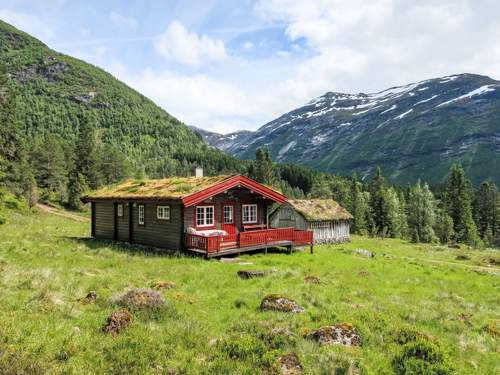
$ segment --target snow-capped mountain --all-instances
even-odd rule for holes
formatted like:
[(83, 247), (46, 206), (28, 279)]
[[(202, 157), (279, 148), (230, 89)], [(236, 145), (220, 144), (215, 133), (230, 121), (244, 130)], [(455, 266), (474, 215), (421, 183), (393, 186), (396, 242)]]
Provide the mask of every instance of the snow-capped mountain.
[(276, 161), (297, 163), (323, 170), (348, 175), (357, 172), (362, 177), (369, 176), (376, 166), (380, 165), (393, 181), (403, 183), (420, 179), (435, 183), (440, 182), (453, 162), (461, 162), (475, 183), (488, 177), (500, 183), (500, 82), (485, 76), (469, 74), (460, 74), (422, 81), (370, 94), (350, 94), (330, 92), (312, 100), (304, 106), (285, 114), (263, 126), (255, 132), (233, 133), (225, 136), (205, 138), (208, 143), (241, 158), (252, 159), (258, 147), (268, 147)]

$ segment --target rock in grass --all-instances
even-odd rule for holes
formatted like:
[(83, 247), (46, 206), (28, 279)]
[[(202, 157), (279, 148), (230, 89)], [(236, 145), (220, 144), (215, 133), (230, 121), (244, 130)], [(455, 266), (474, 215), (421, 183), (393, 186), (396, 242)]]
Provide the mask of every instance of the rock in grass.
[(349, 323), (342, 323), (331, 326), (325, 326), (313, 331), (309, 333), (306, 337), (315, 341), (322, 345), (328, 345), (337, 344), (347, 346), (361, 346), (361, 337), (357, 330)]
[(160, 307), (165, 305), (166, 301), (162, 295), (158, 292), (154, 290), (150, 289), (132, 288), (118, 295), (112, 296), (111, 302), (117, 304), (130, 308), (135, 309), (151, 309)]
[(470, 260), (470, 257), (465, 254), (458, 254), (455, 258), (455, 260)]
[(173, 288), (174, 286), (175, 288), (175, 283), (174, 283), (170, 281), (158, 280), (156, 280), (151, 283), (151, 287), (154, 289), (161, 290), (168, 290)]
[(375, 257), (375, 254), (372, 252), (368, 250), (359, 248), (354, 251), (356, 254), (371, 258)]
[(277, 359), (278, 365), (280, 369), (281, 374), (286, 375), (296, 375), (302, 373), (302, 366), (296, 354), (294, 353), (289, 353), (281, 356)]
[(300, 313), (304, 311), (304, 308), (300, 306), (297, 302), (285, 296), (278, 294), (271, 294), (266, 296), (265, 296), (260, 305), (261, 310), (266, 311), (266, 310), (275, 311), (285, 312)]
[(97, 299), (97, 293), (94, 291), (90, 291), (86, 296), (80, 299), (80, 302), (84, 304), (90, 303), (96, 301)]
[(248, 279), (257, 277), (261, 277), (265, 276), (267, 272), (263, 270), (239, 270), (237, 273), (238, 276), (243, 279)]
[(321, 282), (320, 278), (315, 276), (314, 276), (309, 275), (304, 278), (304, 282), (310, 284), (320, 284)]
[(114, 335), (118, 334), (128, 327), (133, 321), (133, 317), (128, 310), (124, 309), (117, 311), (113, 312), (107, 319), (105, 324), (102, 329), (102, 331), (108, 334)]

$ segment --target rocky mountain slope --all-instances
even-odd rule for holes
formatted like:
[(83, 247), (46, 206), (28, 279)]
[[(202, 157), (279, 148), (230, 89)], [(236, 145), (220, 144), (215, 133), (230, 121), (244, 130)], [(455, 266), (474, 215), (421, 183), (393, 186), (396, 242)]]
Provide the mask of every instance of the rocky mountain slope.
[(82, 114), (95, 118), (98, 138), (97, 142), (115, 146), (126, 155), (137, 171), (141, 170), (151, 177), (188, 173), (194, 165), (203, 165), (208, 173), (214, 173), (235, 171), (242, 166), (240, 161), (208, 146), (193, 131), (145, 97), (101, 69), (77, 59), (53, 51), (40, 41), (4, 22), (0, 21), (0, 67), (5, 69), (9, 77), (9, 83), (16, 94), (16, 117), (19, 128), (26, 137), (27, 146), (36, 139), (59, 138), (69, 160), (78, 133), (79, 123)]
[(268, 147), (276, 161), (298, 163), (326, 171), (349, 175), (355, 171), (363, 177), (369, 176), (376, 166), (380, 165), (392, 181), (400, 183), (413, 182), (420, 178), (434, 184), (441, 182), (452, 162), (461, 162), (475, 184), (489, 178), (500, 183), (500, 82), (485, 76), (470, 74), (461, 74), (427, 80), (370, 94), (352, 94), (329, 92), (290, 112), (266, 124), (255, 132), (236, 133), (225, 135), (204, 135), (204, 139), (212, 145), (244, 159), (252, 158), (257, 148)]

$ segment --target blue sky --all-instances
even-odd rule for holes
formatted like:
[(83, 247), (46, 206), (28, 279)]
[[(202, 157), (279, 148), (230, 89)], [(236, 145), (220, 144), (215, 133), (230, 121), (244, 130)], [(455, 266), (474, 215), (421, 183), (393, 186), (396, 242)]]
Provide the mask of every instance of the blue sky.
[(0, 18), (34, 35), (54, 49), (85, 60), (103, 68), (147, 96), (185, 123), (224, 133), (240, 129), (255, 129), (278, 116), (327, 91), (360, 92), (379, 91), (391, 86), (443, 75), (465, 72), (484, 74), (500, 79), (500, 2), (493, 0), (424, 0), (417, 2), (401, 0), (299, 0), (143, 1), (2, 0), (0, 4)]

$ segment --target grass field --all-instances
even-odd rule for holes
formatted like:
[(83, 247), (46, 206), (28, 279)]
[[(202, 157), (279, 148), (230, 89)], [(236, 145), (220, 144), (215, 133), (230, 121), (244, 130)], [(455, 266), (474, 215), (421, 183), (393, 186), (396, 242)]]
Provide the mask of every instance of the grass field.
[[(393, 374), (393, 359), (403, 351), (402, 336), (414, 332), (432, 342), (449, 358), (458, 374), (494, 374), (500, 372), (500, 352), (498, 333), (500, 314), (500, 269), (491, 263), (498, 262), (498, 252), (449, 249), (444, 247), (411, 244), (400, 240), (356, 238), (349, 244), (316, 247), (314, 255), (304, 252), (245, 255), (240, 258), (251, 265), (230, 264), (185, 256), (163, 256), (117, 244), (78, 239), (88, 235), (89, 224), (43, 213), (28, 216), (16, 215), (5, 225), (0, 226), (0, 374), (73, 373), (173, 373), (240, 374), (274, 373), (278, 356), (295, 352), (306, 374)], [(108, 315), (119, 308), (109, 298), (129, 287), (148, 287), (156, 280), (172, 281), (175, 287), (161, 292), (167, 301), (167, 307), (153, 310), (133, 310), (134, 320), (130, 327), (116, 336), (104, 334), (101, 329)], [(362, 336), (362, 347), (322, 346), (304, 337), (309, 330), (345, 321), (354, 325)], [(282, 293), (292, 298), (306, 309), (303, 313), (260, 312), (259, 306), (263, 297), (270, 293)], [(243, 268), (276, 270), (264, 277), (246, 280), (240, 279), (235, 273)], [(96, 302), (84, 304), (78, 300), (93, 289), (98, 295)], [(377, 254), (374, 258), (367, 258), (352, 252), (357, 248), (369, 249)], [(304, 283), (305, 276), (318, 276), (321, 284)], [(471, 259), (455, 260), (457, 254), (466, 254)]]

